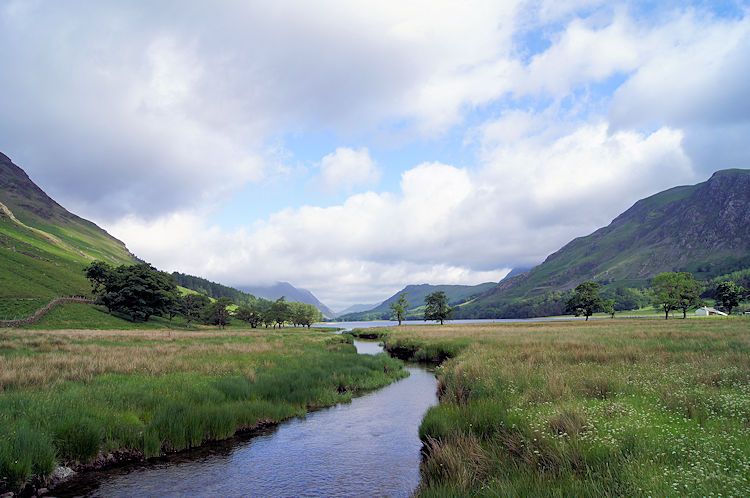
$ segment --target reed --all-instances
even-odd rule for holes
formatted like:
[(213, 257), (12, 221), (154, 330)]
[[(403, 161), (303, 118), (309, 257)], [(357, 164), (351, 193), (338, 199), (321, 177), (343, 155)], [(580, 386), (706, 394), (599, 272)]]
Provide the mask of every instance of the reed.
[(171, 331), (167, 330), (73, 330), (39, 331), (11, 329), (0, 331), (0, 489), (16, 490), (32, 476), (47, 477), (57, 464), (81, 465), (114, 451), (147, 457), (197, 446), (206, 441), (231, 437), (237, 430), (247, 430), (347, 400), (361, 391), (378, 388), (408, 374), (400, 362), (383, 354), (374, 356), (358, 355), (347, 339), (332, 338), (330, 332), (304, 329)]
[(750, 328), (750, 319), (693, 319), (682, 321), (628, 320), (546, 323), (402, 326), (384, 330), (388, 349), (411, 351), (414, 357), (436, 354), (450, 356), (437, 370), (441, 403), (427, 412), (419, 431), (427, 452), (418, 494), (424, 496), (484, 495), (489, 496), (653, 496), (676, 495), (707, 496), (750, 496)]

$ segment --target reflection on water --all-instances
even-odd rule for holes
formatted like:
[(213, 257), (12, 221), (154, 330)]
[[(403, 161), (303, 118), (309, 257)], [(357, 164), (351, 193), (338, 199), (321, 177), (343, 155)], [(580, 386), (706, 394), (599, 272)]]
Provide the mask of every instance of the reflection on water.
[(380, 346), (380, 342), (376, 340), (358, 340), (354, 340), (354, 344), (359, 354), (365, 354), (372, 355), (377, 354), (383, 352), (383, 348)]
[[(242, 442), (222, 446), (198, 457), (171, 459), (166, 463), (103, 472), (92, 476), (70, 493), (94, 496), (176, 496), (180, 495), (225, 496), (408, 496), (418, 485), (421, 442), (418, 437), (418, 427), (427, 409), (437, 403), (435, 376), (423, 368), (409, 366), (410, 376), (379, 390), (342, 404), (285, 422), (274, 431)], [(357, 341), (358, 350), (368, 355), (382, 351), (375, 342)]]

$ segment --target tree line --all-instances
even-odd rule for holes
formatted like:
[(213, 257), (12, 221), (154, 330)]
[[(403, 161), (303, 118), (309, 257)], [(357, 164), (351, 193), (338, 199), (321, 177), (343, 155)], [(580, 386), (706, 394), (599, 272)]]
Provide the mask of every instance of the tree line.
[[(425, 304), (424, 313), (424, 321), (439, 321), (441, 325), (447, 320), (452, 318), (456, 309), (448, 305), (448, 297), (444, 291), (437, 291), (426, 296), (424, 300)], [(391, 312), (390, 318), (398, 321), (400, 327), (410, 305), (406, 299), (407, 293), (405, 292), (400, 294), (398, 299), (389, 305)]]
[(230, 298), (236, 305), (248, 304), (256, 299), (253, 295), (225, 285), (210, 281), (204, 278), (177, 272), (172, 273), (177, 285), (196, 291), (209, 297), (215, 299), (226, 297)]
[[(652, 280), (650, 285), (651, 303), (653, 307), (664, 312), (667, 320), (671, 311), (682, 311), (684, 319), (688, 310), (697, 309), (706, 305), (704, 297), (706, 290), (689, 272), (666, 272), (655, 276)], [(616, 303), (614, 299), (603, 299), (598, 292), (600, 284), (588, 280), (577, 285), (571, 297), (566, 301), (565, 310), (573, 313), (577, 316), (585, 316), (586, 320), (595, 312), (604, 312), (614, 317), (616, 310)], [(723, 280), (716, 283), (710, 293), (719, 308), (729, 314), (744, 301), (750, 299), (749, 290), (731, 280)]]
[[(122, 315), (133, 321), (147, 321), (153, 316), (167, 317), (171, 324), (174, 317), (183, 316), (188, 327), (194, 322), (222, 327), (230, 324), (234, 318), (247, 323), (253, 328), (260, 326), (273, 327), (290, 323), (296, 326), (308, 326), (322, 320), (322, 313), (311, 304), (286, 301), (284, 297), (272, 301), (240, 292), (237, 297), (240, 303), (236, 303), (231, 297), (225, 296), (213, 300), (202, 293), (190, 293), (183, 296), (177, 285), (175, 275), (160, 271), (147, 263), (113, 267), (102, 261), (94, 261), (84, 271), (92, 286), (95, 303), (105, 306), (108, 312)], [(214, 288), (215, 292), (225, 290)]]

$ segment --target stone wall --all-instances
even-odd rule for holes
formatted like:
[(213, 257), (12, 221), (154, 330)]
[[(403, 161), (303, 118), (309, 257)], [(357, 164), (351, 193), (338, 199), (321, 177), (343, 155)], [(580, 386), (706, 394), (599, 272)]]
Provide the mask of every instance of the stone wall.
[(30, 316), (22, 319), (14, 320), (0, 320), (0, 327), (17, 327), (36, 323), (47, 313), (59, 304), (68, 303), (75, 303), (94, 304), (94, 301), (90, 298), (82, 296), (74, 296), (70, 297), (59, 297), (54, 299)]

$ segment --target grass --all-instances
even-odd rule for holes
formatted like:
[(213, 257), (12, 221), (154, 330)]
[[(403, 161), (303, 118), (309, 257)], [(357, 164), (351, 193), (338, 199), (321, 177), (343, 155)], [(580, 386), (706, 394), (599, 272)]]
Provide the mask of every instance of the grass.
[(90, 285), (84, 276), (83, 269), (88, 263), (86, 259), (75, 253), (67, 252), (51, 243), (43, 237), (27, 229), (20, 227), (5, 217), (0, 217), (0, 299), (36, 297), (49, 299), (60, 296), (90, 293)]
[(115, 450), (148, 457), (201, 445), (205, 441), (229, 437), (238, 431), (276, 422), (349, 399), (360, 392), (380, 387), (406, 375), (400, 362), (385, 355), (357, 355), (350, 338), (334, 336), (322, 329), (238, 329), (173, 331), (165, 330), (0, 330), (0, 490), (17, 490), (33, 475), (48, 476), (57, 464), (84, 464)]
[(10, 298), (0, 298), (0, 320), (14, 320), (24, 318), (34, 314), (38, 310), (46, 305), (50, 301), (49, 299), (31, 298), (16, 299)]
[[(167, 318), (155, 316), (147, 322), (131, 322), (126, 317), (107, 313), (104, 307), (80, 303), (65, 303), (54, 308), (35, 324), (22, 327), (31, 330), (52, 330), (77, 329), (90, 330), (135, 329), (148, 330), (169, 328), (169, 322)], [(181, 317), (174, 317), (172, 327), (176, 329), (185, 329), (185, 319)]]
[(750, 319), (733, 319), (651, 320), (597, 320), (586, 323), (574, 322), (390, 327), (385, 347), (422, 358), (451, 356), (438, 369), (440, 405), (429, 410), (419, 430), (428, 454), (421, 467), (422, 480), (417, 493), (422, 496), (482, 495), (487, 496), (750, 496)]

